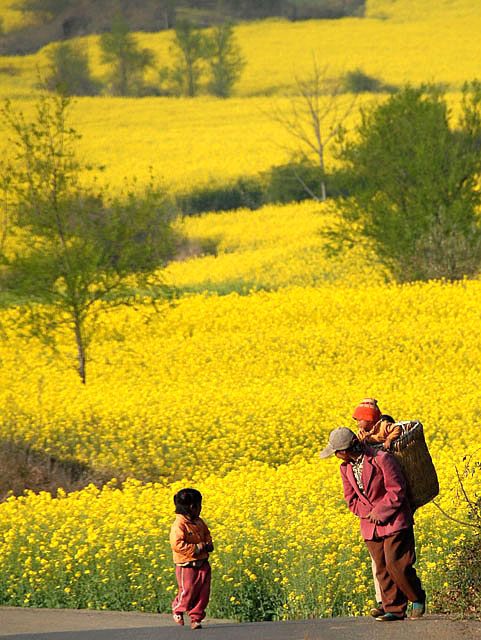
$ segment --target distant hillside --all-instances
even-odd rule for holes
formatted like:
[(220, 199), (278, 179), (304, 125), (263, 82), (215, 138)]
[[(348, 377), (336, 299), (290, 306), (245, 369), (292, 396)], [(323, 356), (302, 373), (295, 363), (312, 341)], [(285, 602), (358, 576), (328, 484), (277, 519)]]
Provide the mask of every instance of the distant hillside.
[[(19, 0), (11, 2), (8, 10), (5, 1), (0, 6), (0, 12), (17, 10), (17, 21), (9, 17), (9, 22), (14, 26), (9, 29), (5, 19), (4, 33), (0, 37), (0, 55), (14, 55), (32, 53), (52, 41), (58, 41), (74, 37), (100, 33), (110, 29), (113, 17), (119, 12), (133, 31), (154, 32), (172, 28), (178, 19), (188, 19), (199, 26), (205, 27), (224, 22), (250, 21), (272, 17), (281, 17), (293, 21), (311, 19), (333, 19), (355, 15), (363, 15), (365, 0), (155, 0)], [(18, 19), (19, 14), (23, 20)]]

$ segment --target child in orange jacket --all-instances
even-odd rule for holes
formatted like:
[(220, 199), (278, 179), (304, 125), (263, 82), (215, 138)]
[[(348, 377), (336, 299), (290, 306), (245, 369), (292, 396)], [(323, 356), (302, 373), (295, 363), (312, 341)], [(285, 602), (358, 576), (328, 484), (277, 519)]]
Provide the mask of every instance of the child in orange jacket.
[(393, 418), (386, 414), (382, 414), (374, 398), (365, 398), (354, 410), (353, 417), (357, 422), (358, 428), (357, 437), (363, 443), (371, 446), (381, 444), (385, 450), (390, 450), (393, 441), (403, 434), (401, 425), (396, 424)]
[(191, 620), (191, 629), (202, 629), (201, 622), (205, 616), (205, 612), (210, 596), (211, 568), (208, 559), (209, 553), (214, 549), (210, 532), (204, 521), (199, 517), (202, 507), (202, 495), (196, 489), (186, 488), (178, 492), (174, 497), (176, 518), (171, 528), (170, 541), (173, 553), (173, 560), (176, 566), (176, 576), (179, 589), (178, 593), (172, 604), (173, 618), (177, 624), (184, 625), (183, 613), (188, 612)]

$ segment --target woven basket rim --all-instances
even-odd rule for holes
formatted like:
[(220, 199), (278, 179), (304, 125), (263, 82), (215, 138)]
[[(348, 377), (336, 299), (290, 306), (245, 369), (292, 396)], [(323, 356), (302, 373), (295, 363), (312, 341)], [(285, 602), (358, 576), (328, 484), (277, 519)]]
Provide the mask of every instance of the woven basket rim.
[[(420, 434), (423, 435), (424, 431), (422, 423), (418, 420), (413, 420), (409, 421), (405, 421), (394, 423), (402, 426), (404, 431), (399, 437), (394, 440), (392, 444), (394, 449), (398, 450), (405, 447), (408, 443), (417, 438)], [(405, 425), (411, 425), (407, 430)]]

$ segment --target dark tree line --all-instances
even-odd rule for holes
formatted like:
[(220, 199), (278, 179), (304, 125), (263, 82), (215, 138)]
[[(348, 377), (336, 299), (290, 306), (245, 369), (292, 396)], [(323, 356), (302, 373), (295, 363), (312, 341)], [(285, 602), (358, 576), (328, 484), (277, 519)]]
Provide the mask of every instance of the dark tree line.
[(178, 22), (187, 19), (204, 28), (225, 23), (234, 23), (240, 20), (254, 20), (272, 17), (281, 17), (290, 20), (323, 19), (334, 19), (352, 15), (363, 16), (365, 0), (141, 0), (17, 0), (15, 7), (35, 17), (35, 26), (29, 25), (15, 32), (2, 35), (0, 29), (0, 54), (9, 55), (32, 53), (50, 42), (102, 32), (109, 29), (115, 14), (120, 13), (126, 18), (132, 30), (152, 32), (173, 28)]
[(333, 19), (351, 15), (362, 15), (364, 7), (365, 0), (223, 0), (223, 5), (232, 15), (244, 19), (260, 19), (275, 16), (285, 17), (290, 20), (321, 19)]
[[(183, 15), (186, 10), (192, 9), (205, 12), (205, 20), (210, 17), (214, 20), (220, 16), (243, 19), (260, 19), (270, 17), (283, 17), (293, 20), (320, 18), (337, 18), (345, 16), (362, 14), (365, 0), (180, 0), (142, 0), (95, 0), (95, 4), (105, 10), (121, 11), (125, 13), (134, 10), (148, 10), (154, 8), (160, 27), (168, 28), (174, 24), (177, 14)], [(51, 19), (68, 11), (76, 10), (79, 14), (87, 12), (93, 0), (85, 0), (79, 4), (78, 0), (21, 0), (18, 4), (25, 11), (33, 12), (47, 19)]]
[[(139, 46), (136, 37), (132, 34), (126, 21), (118, 14), (114, 19), (110, 30), (100, 35), (101, 59), (110, 68), (104, 79), (105, 86), (110, 94), (117, 96), (176, 95), (195, 96), (203, 83), (209, 93), (224, 98), (229, 96), (244, 67), (245, 62), (237, 43), (232, 25), (228, 23), (217, 25), (208, 31), (200, 29), (187, 20), (179, 21), (175, 27), (173, 40), (171, 45), (172, 65), (157, 68), (155, 56), (151, 50)], [(69, 95), (94, 95), (102, 91), (102, 81), (91, 76), (87, 51), (80, 45), (63, 41), (49, 51), (49, 67), (45, 83), (45, 88)], [(144, 77), (148, 68), (157, 72), (157, 81), (146, 84)]]

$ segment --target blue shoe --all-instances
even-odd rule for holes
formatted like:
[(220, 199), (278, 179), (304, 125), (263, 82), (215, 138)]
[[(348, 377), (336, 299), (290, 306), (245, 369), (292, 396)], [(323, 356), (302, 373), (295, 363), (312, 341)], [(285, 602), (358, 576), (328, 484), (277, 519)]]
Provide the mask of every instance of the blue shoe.
[(425, 601), (416, 601), (418, 602), (413, 602), (412, 607), (412, 609), (410, 617), (411, 620), (417, 620), (421, 618), (424, 614), (426, 609), (425, 605)]
[(393, 613), (387, 612), (382, 615), (375, 618), (378, 621), (384, 621), (388, 622), (393, 621), (399, 621), (404, 619), (404, 616), (397, 616)]

